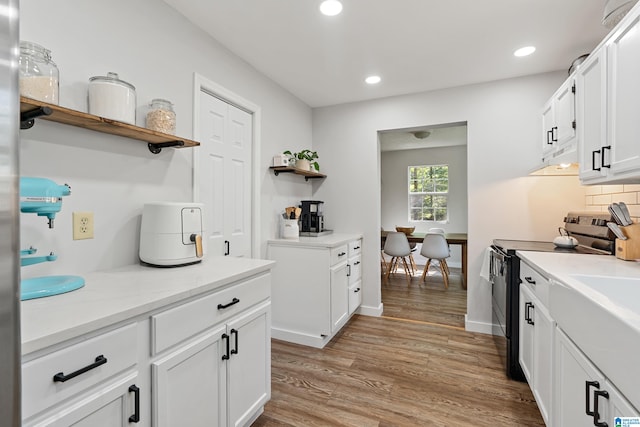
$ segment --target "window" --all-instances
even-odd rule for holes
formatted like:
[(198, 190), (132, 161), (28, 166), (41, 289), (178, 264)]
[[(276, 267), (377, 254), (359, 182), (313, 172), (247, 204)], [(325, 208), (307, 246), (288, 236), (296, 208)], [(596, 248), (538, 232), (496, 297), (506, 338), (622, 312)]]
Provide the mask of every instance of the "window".
[(409, 221), (446, 221), (448, 218), (448, 210), (447, 210), (449, 186), (448, 165), (434, 165), (430, 166), (409, 166), (408, 171)]

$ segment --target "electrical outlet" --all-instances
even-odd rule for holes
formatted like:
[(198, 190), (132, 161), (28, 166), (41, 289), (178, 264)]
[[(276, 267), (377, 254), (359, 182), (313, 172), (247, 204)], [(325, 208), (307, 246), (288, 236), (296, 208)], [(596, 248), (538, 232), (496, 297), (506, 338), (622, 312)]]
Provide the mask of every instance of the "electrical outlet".
[(94, 216), (93, 212), (72, 212), (73, 222), (73, 240), (90, 239), (94, 239)]

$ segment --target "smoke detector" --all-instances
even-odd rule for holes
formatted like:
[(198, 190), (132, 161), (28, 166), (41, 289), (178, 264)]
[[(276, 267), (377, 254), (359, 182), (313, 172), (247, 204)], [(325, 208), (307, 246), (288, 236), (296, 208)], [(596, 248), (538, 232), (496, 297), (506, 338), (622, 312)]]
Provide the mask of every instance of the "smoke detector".
[(611, 29), (622, 19), (635, 4), (639, 0), (605, 0), (605, 3), (602, 23), (606, 28)]

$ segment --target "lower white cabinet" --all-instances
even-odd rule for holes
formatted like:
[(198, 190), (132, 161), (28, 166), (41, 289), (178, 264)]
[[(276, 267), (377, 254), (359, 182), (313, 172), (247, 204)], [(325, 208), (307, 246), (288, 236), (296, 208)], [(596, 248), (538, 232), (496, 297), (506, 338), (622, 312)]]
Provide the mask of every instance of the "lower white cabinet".
[(195, 427), (233, 427), (250, 425), (262, 412), (263, 405), (270, 399), (271, 368), (271, 330), (270, 273), (262, 273), (196, 296), (139, 315), (123, 323), (108, 326), (76, 338), (67, 343), (60, 343), (23, 357), (22, 372), (22, 417), (24, 426), (71, 426), (108, 427), (132, 425), (166, 427), (184, 426)]
[(522, 283), (520, 287), (519, 328), (520, 337), (519, 344), (519, 359), (521, 367), (535, 398), (544, 421), (549, 426), (551, 415), (551, 411), (554, 400), (553, 389), (553, 368), (554, 334), (555, 322), (551, 317), (547, 308), (542, 301), (548, 294), (549, 281), (525, 263), (521, 261), (521, 277)]
[(297, 240), (278, 239), (269, 241), (268, 250), (268, 258), (277, 262), (272, 271), (272, 334), (274, 338), (319, 348), (324, 347), (346, 323), (361, 304), (361, 247), (362, 241), (360, 235), (347, 235), (333, 234), (326, 237), (308, 237)]
[(270, 303), (266, 302), (231, 320), (227, 323), (213, 328), (197, 338), (188, 342), (166, 356), (152, 363), (153, 397), (153, 426), (168, 427), (181, 425), (197, 427), (232, 426), (248, 425), (260, 412), (270, 396)]
[(555, 390), (559, 404), (554, 406), (553, 426), (585, 426), (589, 425), (614, 427), (618, 424), (613, 421), (617, 417), (636, 417), (640, 415), (621, 394), (575, 345), (560, 328), (557, 328), (555, 336), (556, 346), (556, 373)]

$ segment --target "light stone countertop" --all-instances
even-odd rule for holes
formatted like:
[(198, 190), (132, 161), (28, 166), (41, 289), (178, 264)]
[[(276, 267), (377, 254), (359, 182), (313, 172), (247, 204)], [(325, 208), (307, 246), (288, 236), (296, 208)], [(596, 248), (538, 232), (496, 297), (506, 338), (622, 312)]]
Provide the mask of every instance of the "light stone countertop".
[(284, 246), (303, 246), (312, 247), (331, 248), (336, 247), (354, 240), (361, 239), (363, 234), (353, 233), (332, 233), (322, 236), (314, 237), (302, 236), (296, 239), (271, 239), (267, 241), (269, 245), (274, 244)]
[(540, 252), (518, 251), (517, 255), (522, 259), (528, 261), (543, 270), (549, 278), (561, 282), (592, 300), (606, 310), (624, 316), (624, 320), (640, 332), (640, 300), (635, 311), (631, 311), (620, 306), (616, 303), (616, 299), (607, 294), (606, 289), (600, 292), (584, 284), (573, 276), (578, 275), (586, 275), (601, 276), (604, 282), (608, 277), (619, 278), (633, 278), (640, 279), (640, 262), (620, 260), (614, 256), (602, 255), (556, 253), (548, 252)]
[(168, 268), (158, 268), (136, 264), (108, 271), (94, 272), (82, 276), (85, 280), (85, 287), (68, 293), (21, 302), (21, 335), (23, 356), (44, 348), (137, 316), (199, 294), (220, 288), (240, 280), (269, 271), (275, 263), (268, 260), (215, 256), (206, 257), (201, 263), (187, 266)]

